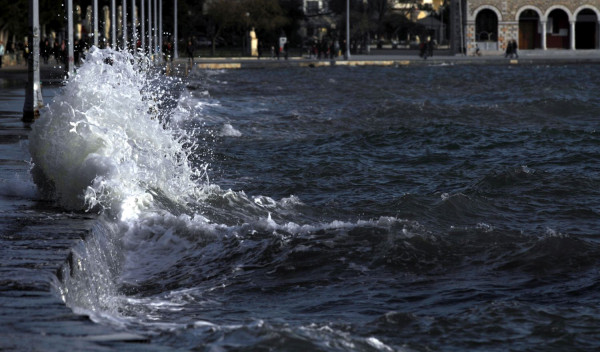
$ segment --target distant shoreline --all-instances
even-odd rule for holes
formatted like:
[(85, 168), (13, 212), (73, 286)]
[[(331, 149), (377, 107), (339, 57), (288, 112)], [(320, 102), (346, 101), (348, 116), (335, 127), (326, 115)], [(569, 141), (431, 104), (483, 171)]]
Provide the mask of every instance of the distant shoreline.
[[(303, 57), (291, 57), (287, 60), (282, 57), (278, 60), (268, 57), (259, 58), (253, 57), (194, 57), (194, 69), (246, 69), (269, 68), (304, 67), (312, 68), (321, 67), (348, 66), (442, 66), (465, 65), (560, 65), (583, 64), (600, 64), (600, 50), (583, 50), (575, 51), (553, 50), (542, 51), (538, 50), (524, 50), (519, 53), (519, 58), (505, 58), (502, 53), (485, 53), (481, 56), (447, 55), (447, 51), (440, 51), (440, 55), (435, 55), (426, 59), (419, 57), (416, 53), (363, 55), (352, 55), (349, 61), (341, 57), (334, 59), (319, 59)], [(41, 79), (43, 84), (61, 84), (67, 76), (63, 67), (51, 64), (42, 64), (40, 68)], [(27, 80), (28, 66), (21, 64), (0, 67), (0, 79), (11, 80)], [(165, 72), (186, 76), (190, 70), (191, 66), (188, 58), (181, 57), (174, 60), (170, 66)]]

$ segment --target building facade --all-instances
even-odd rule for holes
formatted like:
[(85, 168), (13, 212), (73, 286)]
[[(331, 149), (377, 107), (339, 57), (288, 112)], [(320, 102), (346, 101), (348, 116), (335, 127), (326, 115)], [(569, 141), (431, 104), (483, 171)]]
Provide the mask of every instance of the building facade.
[(555, 49), (575, 50), (590, 49), (600, 49), (600, 0), (564, 0), (560, 1), (540, 0), (459, 0), (453, 2), (454, 18), (461, 26), (454, 31), (454, 43), (467, 52), (471, 52), (477, 45), (481, 50), (504, 51), (509, 41), (516, 40), (520, 49), (540, 50)]

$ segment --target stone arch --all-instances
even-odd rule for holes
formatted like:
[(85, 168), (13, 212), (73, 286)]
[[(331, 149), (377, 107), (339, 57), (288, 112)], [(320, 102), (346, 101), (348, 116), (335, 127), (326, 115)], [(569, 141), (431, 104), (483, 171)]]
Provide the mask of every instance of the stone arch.
[(600, 13), (594, 6), (584, 5), (574, 11), (574, 17), (576, 18), (575, 27), (575, 34), (574, 39), (575, 49), (598, 49), (598, 32), (600, 17)]
[(555, 5), (546, 10), (545, 16), (547, 25), (546, 26), (546, 33), (544, 33), (546, 40), (547, 48), (551, 48), (566, 49), (573, 48), (573, 31), (574, 29), (572, 25), (575, 23), (575, 18), (567, 7), (560, 5)]
[(543, 15), (542, 11), (538, 7), (528, 5), (521, 8), (517, 11), (515, 20), (518, 22), (518, 36), (519, 40), (518, 43), (519, 49), (535, 49), (542, 48), (542, 36), (540, 32)]
[(569, 21), (575, 21), (575, 19), (573, 15), (570, 10), (566, 7), (562, 5), (553, 5), (547, 9), (544, 15), (544, 20), (548, 20), (548, 16), (551, 15), (549, 14), (555, 10), (561, 10), (565, 12), (567, 14)]
[(580, 12), (584, 10), (589, 10), (593, 11), (596, 15), (596, 16), (600, 21), (600, 12), (596, 7), (589, 5), (583, 5), (579, 7), (573, 12), (575, 19), (576, 19)]
[(481, 5), (473, 11), (473, 13), (468, 20), (471, 21), (475, 21), (477, 16), (481, 11), (486, 10), (490, 10), (496, 13), (497, 18), (499, 22), (503, 21), (502, 15), (500, 11), (495, 7), (490, 5)]
[(538, 15), (540, 19), (545, 19), (545, 14), (537, 7), (531, 5), (527, 5), (522, 7), (516, 13), (515, 21), (519, 21), (520, 17), (522, 13), (528, 10), (535, 11)]
[(474, 24), (474, 38), (477, 45), (484, 50), (497, 50), (499, 38), (499, 24), (501, 17), (496, 9), (490, 6), (482, 6), (474, 12), (475, 17)]

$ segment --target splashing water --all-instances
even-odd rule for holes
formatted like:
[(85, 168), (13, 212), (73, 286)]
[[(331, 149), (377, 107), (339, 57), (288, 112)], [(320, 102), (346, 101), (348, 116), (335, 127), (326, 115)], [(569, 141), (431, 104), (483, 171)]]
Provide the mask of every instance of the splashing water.
[[(74, 246), (57, 274), (56, 291), (73, 311), (117, 328), (151, 336), (152, 343), (187, 350), (359, 350), (364, 351), (452, 349), (497, 350), (511, 348), (497, 340), (534, 346), (563, 326), (567, 339), (573, 331), (590, 340), (597, 336), (597, 266), (600, 251), (593, 230), (597, 225), (597, 177), (587, 158), (576, 159), (582, 146), (590, 157), (598, 144), (592, 118), (577, 120), (583, 128), (562, 127), (562, 117), (546, 116), (552, 128), (539, 130), (537, 117), (523, 117), (508, 99), (505, 114), (491, 122), (489, 115), (500, 111), (506, 95), (489, 95), (490, 106), (473, 107), (470, 87), (462, 98), (454, 85), (472, 70), (338, 68), (328, 71), (287, 70), (202, 73), (193, 83), (195, 88), (174, 99), (181, 84), (155, 73), (145, 60), (115, 51), (93, 49), (76, 75), (72, 77), (32, 128), (30, 146), (37, 186), (66, 209), (98, 212), (86, 237)], [(207, 161), (221, 163), (212, 182), (238, 190), (224, 189), (207, 181)], [(487, 72), (498, 89), (508, 80), (494, 68)], [(354, 99), (348, 99), (348, 91), (330, 86), (352, 80)], [(438, 77), (444, 88), (433, 92), (426, 76)], [(397, 94), (410, 83), (419, 93)], [(433, 98), (423, 110), (423, 91)], [(379, 87), (388, 77), (392, 88)], [(597, 106), (587, 110), (596, 117)], [(492, 91), (475, 87), (476, 92)]]
[(69, 81), (61, 92), (41, 115), (40, 119), (34, 124), (30, 139), (30, 150), (34, 165), (33, 173), (37, 184), (46, 192), (52, 192), (63, 207), (76, 210), (98, 206), (122, 218), (129, 218), (142, 207), (148, 207), (153, 198), (150, 189), (158, 190), (177, 202), (185, 203), (189, 197), (199, 194), (198, 185), (191, 180), (203, 177), (201, 170), (192, 168), (187, 161), (189, 151), (183, 148), (183, 137), (178, 138), (165, 121), (157, 117), (159, 91), (153, 90), (151, 78), (152, 72), (144, 59), (138, 60), (127, 53), (103, 49), (91, 48), (85, 63)]

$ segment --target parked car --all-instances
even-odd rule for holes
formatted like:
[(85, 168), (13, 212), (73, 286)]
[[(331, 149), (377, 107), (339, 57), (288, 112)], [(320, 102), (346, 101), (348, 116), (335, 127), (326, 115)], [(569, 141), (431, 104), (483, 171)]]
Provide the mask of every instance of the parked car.
[(201, 47), (208, 47), (212, 46), (212, 41), (206, 37), (202, 36), (198, 37), (197, 37), (195, 41), (196, 46)]

